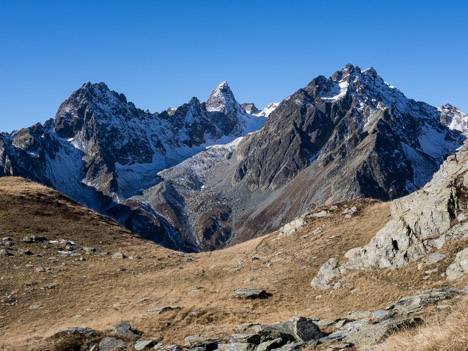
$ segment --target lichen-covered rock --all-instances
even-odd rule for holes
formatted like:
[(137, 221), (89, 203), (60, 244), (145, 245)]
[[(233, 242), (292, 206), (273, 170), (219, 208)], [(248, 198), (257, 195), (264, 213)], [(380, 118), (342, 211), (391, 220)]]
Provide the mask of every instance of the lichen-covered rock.
[(454, 280), (468, 272), (468, 247), (457, 253), (457, 254), (454, 262), (448, 267), (446, 272), (447, 278), (447, 280)]

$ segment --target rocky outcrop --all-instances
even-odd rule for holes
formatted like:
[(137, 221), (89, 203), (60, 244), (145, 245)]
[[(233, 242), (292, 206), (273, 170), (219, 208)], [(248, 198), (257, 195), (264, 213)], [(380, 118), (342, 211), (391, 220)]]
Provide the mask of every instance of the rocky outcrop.
[[(417, 192), (392, 202), (391, 207), (392, 218), (375, 236), (366, 246), (355, 248), (348, 251), (340, 265), (338, 259), (331, 259), (322, 266), (317, 275), (312, 281), (312, 286), (323, 290), (331, 288), (332, 283), (340, 278), (346, 270), (362, 268), (393, 268), (400, 267), (427, 256), (420, 265), (432, 264), (446, 258), (443, 254), (432, 252), (442, 248), (447, 240), (454, 240), (468, 237), (468, 151), (464, 148), (453, 155), (449, 156), (430, 182)], [(447, 270), (447, 278), (451, 280), (455, 279), (468, 271), (467, 260), (467, 253), (466, 249), (458, 253), (454, 262)]]
[(345, 256), (348, 260), (345, 266), (349, 268), (356, 268), (360, 266), (384, 268), (391, 267), (399, 267), (424, 256), (430, 251), (441, 248), (447, 240), (459, 239), (465, 237), (468, 226), (468, 166), (466, 162), (468, 158), (468, 153), (465, 149), (448, 158), (441, 168), (434, 176), (433, 180), (420, 190), (409, 196), (393, 201), (391, 206), (393, 219), (382, 229), (375, 236), (367, 246), (349, 251)]

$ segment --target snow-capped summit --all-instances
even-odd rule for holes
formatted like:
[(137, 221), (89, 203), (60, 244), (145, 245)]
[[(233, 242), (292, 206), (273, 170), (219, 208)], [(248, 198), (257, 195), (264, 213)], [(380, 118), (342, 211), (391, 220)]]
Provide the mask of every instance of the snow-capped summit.
[(233, 114), (231, 113), (239, 114), (243, 114), (246, 112), (244, 110), (236, 100), (227, 82), (223, 81), (213, 90), (209, 98), (206, 103), (206, 110), (210, 112), (220, 112), (226, 114)]

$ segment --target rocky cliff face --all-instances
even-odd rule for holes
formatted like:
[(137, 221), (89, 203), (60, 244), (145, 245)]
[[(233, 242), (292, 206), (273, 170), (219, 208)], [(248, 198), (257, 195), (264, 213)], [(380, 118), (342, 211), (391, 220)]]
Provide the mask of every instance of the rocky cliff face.
[[(386, 83), (372, 68), (362, 71), (357, 67), (350, 65), (327, 79), (322, 76), (315, 79), (307, 86), (285, 99), (271, 115), (261, 132), (246, 138), (239, 147), (238, 156), (241, 160), (234, 175), (235, 184), (243, 180), (251, 191), (280, 188), (293, 179), (299, 172), (308, 167), (317, 165), (321, 169), (333, 164), (338, 165), (342, 172), (352, 167), (353, 179), (349, 179), (347, 188), (340, 191), (358, 193), (364, 196), (385, 199), (401, 196), (422, 186), (429, 180), (445, 156), (455, 151), (464, 141), (457, 133), (440, 123), (441, 112), (432, 106), (406, 98), (402, 92)], [(446, 123), (455, 128), (455, 118), (448, 117)], [(443, 115), (454, 115), (451, 110)]]

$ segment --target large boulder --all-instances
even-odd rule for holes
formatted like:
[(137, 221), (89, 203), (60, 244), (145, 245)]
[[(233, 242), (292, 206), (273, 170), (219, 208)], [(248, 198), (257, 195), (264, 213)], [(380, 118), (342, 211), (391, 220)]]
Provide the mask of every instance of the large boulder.
[(259, 335), (273, 339), (280, 338), (287, 341), (306, 342), (317, 340), (323, 336), (323, 335), (318, 326), (311, 319), (303, 317), (295, 317), (284, 323), (278, 323), (267, 326), (262, 325), (254, 327)]

